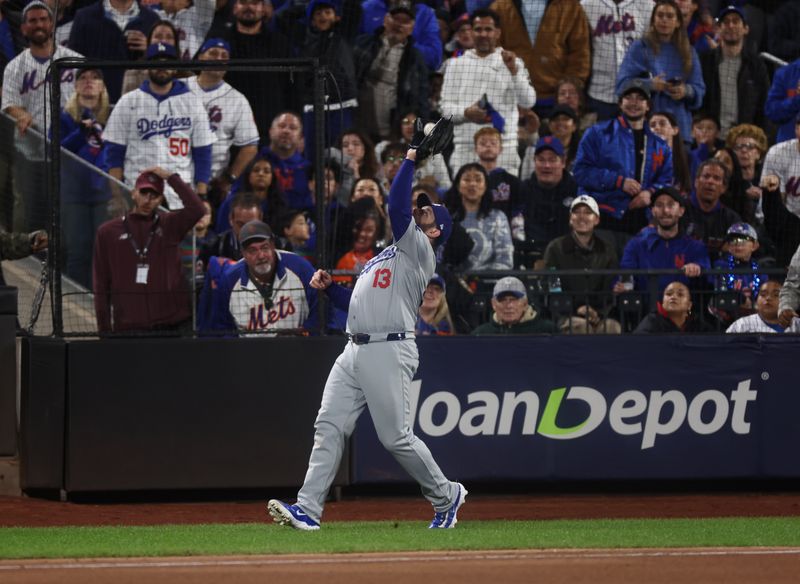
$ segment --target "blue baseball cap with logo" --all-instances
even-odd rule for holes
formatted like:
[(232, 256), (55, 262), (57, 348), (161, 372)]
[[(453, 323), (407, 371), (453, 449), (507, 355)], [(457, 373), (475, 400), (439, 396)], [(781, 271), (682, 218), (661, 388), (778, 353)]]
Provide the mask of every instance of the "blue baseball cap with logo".
[(199, 49), (198, 54), (202, 54), (212, 48), (220, 48), (226, 50), (230, 55), (231, 51), (230, 44), (225, 40), (221, 38), (216, 37), (214, 38), (210, 38), (205, 41)]
[(177, 58), (177, 53), (175, 47), (172, 45), (158, 42), (160, 43), (154, 43), (148, 46), (146, 53), (146, 59), (148, 60), (161, 58), (164, 59), (172, 59)]
[(743, 10), (735, 5), (730, 4), (722, 8), (719, 13), (717, 19), (716, 18), (717, 23), (721, 23), (724, 17), (731, 13), (735, 13), (739, 15), (745, 25), (747, 23), (746, 18)]
[(536, 145), (534, 153), (535, 155), (545, 150), (550, 150), (560, 157), (564, 157), (565, 155), (563, 146), (559, 139), (551, 135), (549, 136), (544, 136), (539, 139)]
[(444, 245), (449, 238), (452, 232), (452, 228), (453, 224), (451, 215), (444, 205), (432, 203), (429, 196), (424, 192), (419, 194), (416, 205), (419, 210), (428, 206), (432, 207), (436, 224), (440, 231), (439, 237), (435, 240), (437, 246)]

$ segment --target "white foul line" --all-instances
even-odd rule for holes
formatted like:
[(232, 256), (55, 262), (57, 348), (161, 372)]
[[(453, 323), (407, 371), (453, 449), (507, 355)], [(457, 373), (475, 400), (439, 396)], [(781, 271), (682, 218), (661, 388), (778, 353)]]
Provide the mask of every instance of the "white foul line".
[(800, 548), (708, 549), (693, 549), (672, 550), (605, 550), (601, 551), (579, 550), (557, 550), (465, 553), (461, 552), (422, 552), (418, 555), (362, 555), (338, 554), (321, 557), (296, 556), (286, 557), (259, 557), (236, 559), (176, 559), (147, 561), (141, 560), (112, 560), (78, 559), (68, 562), (49, 562), (45, 560), (34, 560), (18, 563), (0, 563), (0, 571), (56, 570), (69, 569), (89, 570), (100, 569), (134, 569), (208, 567), (228, 567), (345, 564), (384, 564), (411, 562), (466, 561), (472, 560), (493, 561), (548, 559), (596, 559), (727, 556), (800, 556)]

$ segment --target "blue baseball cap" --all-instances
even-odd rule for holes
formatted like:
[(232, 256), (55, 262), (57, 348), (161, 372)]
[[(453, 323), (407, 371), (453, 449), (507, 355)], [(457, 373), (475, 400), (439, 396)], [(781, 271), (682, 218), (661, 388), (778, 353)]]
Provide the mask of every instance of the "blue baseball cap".
[(177, 58), (177, 54), (175, 46), (163, 43), (154, 43), (149, 45), (146, 52), (146, 59), (148, 60), (162, 58), (166, 59)]
[(550, 150), (557, 154), (558, 156), (563, 158), (565, 154), (563, 146), (559, 139), (554, 136), (550, 135), (541, 137), (538, 141), (535, 148), (534, 155), (538, 154), (544, 150)]
[(436, 273), (429, 279), (428, 285), (436, 285), (440, 287), (444, 291), (446, 290), (445, 279), (440, 275)]
[(337, 15), (340, 15), (340, 8), (338, 0), (311, 0), (308, 4), (306, 10), (306, 17), (309, 23), (310, 22), (315, 10), (319, 7), (327, 6), (332, 7)]
[(745, 237), (755, 242), (758, 242), (758, 235), (755, 229), (747, 223), (740, 222), (732, 225), (728, 228), (725, 239), (728, 240), (738, 237)]
[(452, 218), (446, 207), (440, 204), (434, 204), (425, 192), (418, 194), (416, 205), (419, 210), (428, 206), (432, 207), (436, 224), (440, 231), (440, 235), (436, 240), (437, 246), (444, 245), (449, 238), (452, 232)]
[(746, 18), (744, 13), (742, 9), (734, 5), (727, 5), (721, 9), (716, 20), (717, 20), (717, 23), (722, 23), (721, 22), (726, 15), (730, 13), (737, 13), (746, 25)]
[(198, 54), (201, 54), (212, 48), (221, 48), (225, 50), (230, 54), (231, 50), (230, 44), (222, 38), (214, 37), (216, 38), (210, 38), (205, 41), (199, 49)]

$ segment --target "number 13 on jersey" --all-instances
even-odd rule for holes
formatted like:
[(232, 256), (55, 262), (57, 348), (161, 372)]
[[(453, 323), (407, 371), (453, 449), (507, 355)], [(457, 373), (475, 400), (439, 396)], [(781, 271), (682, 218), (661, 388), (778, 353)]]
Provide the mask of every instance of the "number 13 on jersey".
[(373, 288), (380, 288), (384, 289), (389, 287), (391, 283), (391, 279), (392, 273), (390, 269), (386, 268), (382, 268), (380, 269), (376, 269), (372, 285)]

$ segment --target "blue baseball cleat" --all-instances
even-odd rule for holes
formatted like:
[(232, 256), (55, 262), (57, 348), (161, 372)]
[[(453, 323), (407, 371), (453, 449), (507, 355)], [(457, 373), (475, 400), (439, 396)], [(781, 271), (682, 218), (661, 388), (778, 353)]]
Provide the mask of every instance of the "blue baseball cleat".
[(320, 524), (307, 515), (299, 506), (287, 504), (279, 500), (273, 499), (268, 502), (268, 511), (275, 522), (281, 525), (288, 525), (296, 529), (305, 530), (320, 530)]
[(457, 513), (460, 507), (464, 504), (466, 496), (469, 493), (461, 483), (457, 483), (458, 489), (458, 493), (455, 501), (448, 510), (441, 512), (435, 512), (434, 517), (428, 529), (451, 528), (455, 527), (457, 520)]

